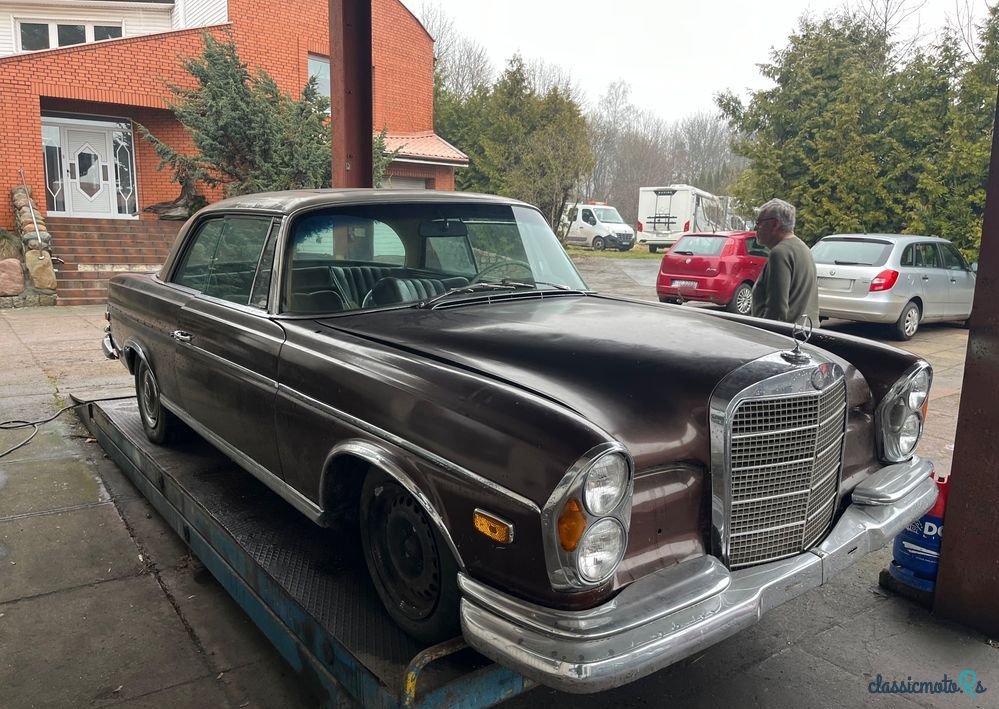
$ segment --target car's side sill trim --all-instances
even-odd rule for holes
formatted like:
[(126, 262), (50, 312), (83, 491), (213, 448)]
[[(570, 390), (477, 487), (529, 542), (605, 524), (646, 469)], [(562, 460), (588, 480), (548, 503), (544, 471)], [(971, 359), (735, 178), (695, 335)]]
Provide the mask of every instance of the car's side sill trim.
[(322, 513), (321, 508), (268, 470), (229, 444), (196, 421), (173, 402), (161, 396), (161, 403), (191, 428), (232, 459), (239, 465), (312, 521), (318, 524)]

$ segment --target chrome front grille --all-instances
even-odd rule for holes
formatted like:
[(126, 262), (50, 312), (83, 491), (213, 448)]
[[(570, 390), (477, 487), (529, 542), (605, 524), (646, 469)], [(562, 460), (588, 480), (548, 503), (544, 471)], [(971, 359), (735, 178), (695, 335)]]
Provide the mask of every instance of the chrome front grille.
[(794, 555), (808, 548), (824, 534), (832, 520), (837, 494), (845, 428), (846, 394), (845, 380), (841, 378), (824, 390), (798, 394), (742, 399), (731, 414), (730, 448), (728, 452), (730, 501), (728, 527), (728, 561), (731, 568), (745, 567)]

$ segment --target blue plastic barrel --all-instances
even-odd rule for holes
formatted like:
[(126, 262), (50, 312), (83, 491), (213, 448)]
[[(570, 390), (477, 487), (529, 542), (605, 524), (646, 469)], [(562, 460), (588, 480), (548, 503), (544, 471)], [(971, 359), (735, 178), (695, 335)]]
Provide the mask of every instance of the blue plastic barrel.
[(947, 495), (949, 484), (949, 477), (936, 479), (939, 491), (938, 499), (932, 509), (920, 519), (913, 522), (895, 538), (893, 548), (893, 561), (889, 567), (889, 573), (898, 581), (920, 590), (933, 592), (938, 569)]

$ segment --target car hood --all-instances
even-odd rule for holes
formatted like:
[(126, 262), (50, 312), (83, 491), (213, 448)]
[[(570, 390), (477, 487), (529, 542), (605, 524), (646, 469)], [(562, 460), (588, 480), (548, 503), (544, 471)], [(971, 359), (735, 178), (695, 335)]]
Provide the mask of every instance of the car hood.
[(789, 338), (689, 308), (641, 303), (591, 295), (548, 298), (512, 299), (434, 309), (409, 308), (358, 314), (324, 321), (330, 327), (472, 370), (541, 395), (581, 414), (629, 448), (639, 469), (664, 462), (688, 459), (709, 463), (708, 412), (709, 395), (724, 376), (749, 361), (789, 347)]

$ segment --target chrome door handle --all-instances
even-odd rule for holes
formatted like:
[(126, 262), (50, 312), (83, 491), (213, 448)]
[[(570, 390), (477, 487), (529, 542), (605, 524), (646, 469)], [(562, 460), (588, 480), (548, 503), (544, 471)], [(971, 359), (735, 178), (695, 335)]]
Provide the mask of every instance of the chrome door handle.
[(180, 342), (190, 342), (192, 338), (190, 334), (184, 331), (176, 330), (171, 333), (171, 337), (176, 340)]

